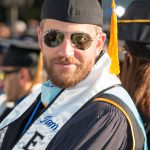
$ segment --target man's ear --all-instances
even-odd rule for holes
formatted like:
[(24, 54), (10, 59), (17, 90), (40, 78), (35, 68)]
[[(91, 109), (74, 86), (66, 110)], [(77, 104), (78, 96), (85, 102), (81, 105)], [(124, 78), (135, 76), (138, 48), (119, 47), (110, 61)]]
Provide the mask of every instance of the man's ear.
[(106, 34), (104, 33), (99, 33), (98, 35), (96, 48), (97, 50), (97, 54), (95, 55), (99, 55), (99, 54), (103, 48), (105, 40), (106, 40)]
[(97, 47), (99, 47), (99, 49), (102, 49), (105, 41), (106, 39), (106, 34), (104, 33), (99, 33), (98, 36), (98, 40)]
[(42, 34), (43, 32), (41, 28), (39, 27), (37, 27), (37, 31), (38, 39), (38, 43), (41, 50), (42, 50)]

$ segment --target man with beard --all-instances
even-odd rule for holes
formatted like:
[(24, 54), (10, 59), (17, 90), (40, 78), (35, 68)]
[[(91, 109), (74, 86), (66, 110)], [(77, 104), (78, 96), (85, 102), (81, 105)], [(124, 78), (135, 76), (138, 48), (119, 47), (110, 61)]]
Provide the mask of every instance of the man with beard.
[(42, 84), (42, 87), (33, 92), (16, 107), (0, 124), (1, 134), (1, 150), (16, 150), (20, 149), (29, 150), (40, 150), (44, 149), (51, 150), (92, 150), (111, 149), (115, 150), (122, 149), (126, 150), (137, 149), (147, 149), (145, 133), (142, 123), (140, 121), (140, 117), (131, 99), (125, 90), (121, 87), (119, 79), (114, 75), (110, 73), (110, 59), (107, 53), (102, 50), (103, 45), (106, 37), (102, 30), (102, 4), (100, 0), (45, 0), (42, 8), (41, 17), (41, 25), (37, 29), (39, 45), (42, 50), (45, 67), (49, 77), (48, 81)]

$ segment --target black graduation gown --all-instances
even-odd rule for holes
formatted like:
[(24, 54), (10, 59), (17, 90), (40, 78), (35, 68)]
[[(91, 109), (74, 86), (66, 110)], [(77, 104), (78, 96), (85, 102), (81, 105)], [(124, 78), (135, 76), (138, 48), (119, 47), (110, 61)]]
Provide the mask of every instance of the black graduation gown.
[[(131, 129), (126, 117), (118, 108), (108, 103), (99, 101), (90, 101), (80, 109), (61, 129), (47, 146), (46, 150), (131, 150), (133, 145), (132, 141), (133, 138), (131, 134)], [(1, 149), (0, 150), (11, 150), (12, 148), (18, 140), (25, 124), (29, 118), (37, 102), (35, 102), (20, 118), (15, 121), (9, 126), (4, 138)], [(133, 125), (135, 137), (137, 136), (136, 141), (136, 150), (141, 150), (143, 146), (144, 139), (136, 121), (132, 120), (132, 115), (131, 120), (133, 121)], [(29, 145), (33, 144), (30, 138), (27, 146), (26, 144), (24, 150), (27, 150)], [(41, 105), (37, 117), (41, 112), (40, 110), (44, 107)]]
[(148, 147), (149, 150), (150, 148), (150, 118), (146, 123), (145, 121), (145, 125), (144, 123), (146, 132), (147, 137)]

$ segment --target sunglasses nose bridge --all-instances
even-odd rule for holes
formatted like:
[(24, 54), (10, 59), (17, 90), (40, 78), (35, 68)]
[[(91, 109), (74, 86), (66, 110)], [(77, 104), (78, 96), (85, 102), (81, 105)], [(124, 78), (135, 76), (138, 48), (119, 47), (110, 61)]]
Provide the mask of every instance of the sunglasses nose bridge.
[(70, 39), (68, 35), (66, 38), (65, 36), (64, 42), (63, 40), (61, 52), (63, 56), (63, 57), (67, 57), (72, 56), (74, 55), (74, 51), (71, 40)]

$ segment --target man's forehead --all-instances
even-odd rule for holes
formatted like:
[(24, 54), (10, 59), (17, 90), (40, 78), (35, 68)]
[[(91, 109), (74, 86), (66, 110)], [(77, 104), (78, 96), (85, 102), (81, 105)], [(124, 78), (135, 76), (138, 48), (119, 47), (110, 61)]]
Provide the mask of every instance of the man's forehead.
[(93, 30), (94, 28), (94, 31), (96, 27), (95, 25), (87, 24), (73, 23), (65, 22), (52, 19), (46, 19), (44, 23), (44, 30), (51, 29), (57, 29), (66, 30), (68, 31), (73, 29), (78, 31), (82, 30), (80, 31)]

